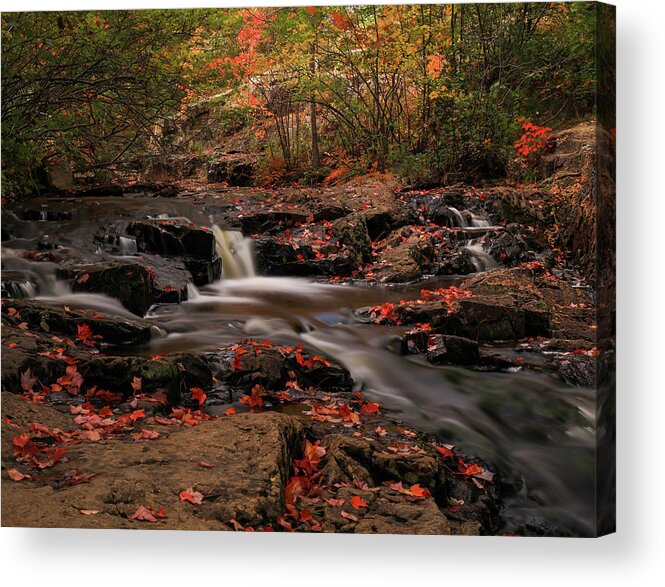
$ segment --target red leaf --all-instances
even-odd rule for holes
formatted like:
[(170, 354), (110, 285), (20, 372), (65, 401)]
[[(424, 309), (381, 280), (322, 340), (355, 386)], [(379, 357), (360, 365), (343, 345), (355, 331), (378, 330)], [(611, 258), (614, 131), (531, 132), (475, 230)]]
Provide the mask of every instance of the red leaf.
[(141, 505), (139, 505), (136, 511), (129, 518), (134, 520), (151, 522), (153, 523), (158, 521), (153, 512), (149, 509)]
[(180, 501), (188, 501), (194, 504), (198, 505), (202, 504), (203, 494), (199, 492), (195, 491), (191, 487), (179, 493)]
[(368, 505), (360, 496), (356, 495), (352, 497), (351, 501), (351, 505), (356, 509), (358, 509), (362, 507), (368, 507)]
[(207, 396), (205, 392), (200, 388), (196, 387), (194, 387), (190, 389), (190, 390), (194, 399), (198, 401), (199, 406), (203, 405), (205, 401)]

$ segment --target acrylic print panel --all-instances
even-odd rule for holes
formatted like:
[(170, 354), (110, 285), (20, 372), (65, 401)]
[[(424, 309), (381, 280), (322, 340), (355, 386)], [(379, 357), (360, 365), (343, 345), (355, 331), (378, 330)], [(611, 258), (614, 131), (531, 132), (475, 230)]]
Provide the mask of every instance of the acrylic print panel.
[(597, 2), (571, 3), (465, 4), (35, 13), (2, 13), (2, 523), (7, 526), (363, 533), (596, 536), (614, 529), (614, 8)]

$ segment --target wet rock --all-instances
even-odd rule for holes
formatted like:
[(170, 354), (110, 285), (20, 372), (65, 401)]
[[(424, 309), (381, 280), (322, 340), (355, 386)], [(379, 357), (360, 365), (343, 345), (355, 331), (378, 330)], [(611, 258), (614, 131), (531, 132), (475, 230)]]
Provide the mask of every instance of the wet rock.
[[(353, 381), (348, 370), (338, 364), (331, 362), (315, 361), (310, 365), (301, 365), (294, 355), (284, 356), (278, 348), (264, 348), (251, 350), (242, 356), (239, 364), (232, 366), (235, 355), (234, 351), (225, 349), (217, 353), (206, 354), (206, 358), (213, 367), (216, 378), (235, 388), (250, 391), (254, 385), (259, 384), (269, 390), (281, 390), (286, 387), (286, 383), (295, 379), (301, 388), (314, 387), (322, 391), (339, 392), (352, 391)], [(306, 360), (312, 358), (303, 352), (302, 357)]]
[(332, 235), (343, 245), (350, 247), (353, 257), (357, 264), (364, 264), (372, 261), (372, 247), (365, 217), (361, 214), (353, 214), (339, 219), (334, 222), (332, 228)]
[(590, 388), (596, 388), (597, 376), (597, 358), (583, 355), (574, 355), (570, 354), (559, 357), (555, 361), (558, 371), (564, 380), (570, 384)]
[(34, 221), (62, 221), (71, 219), (71, 212), (59, 210), (48, 210), (44, 209), (40, 210), (34, 209), (27, 209), (21, 212), (20, 216), (23, 220)]
[(315, 255), (311, 247), (307, 245), (293, 245), (271, 237), (260, 237), (253, 240), (253, 248), (259, 273), (266, 275), (289, 275), (289, 269), (294, 269), (306, 259), (314, 259)]
[(211, 261), (215, 258), (216, 254), (214, 235), (209, 231), (174, 220), (148, 220), (130, 223), (126, 232), (138, 239), (139, 250), (163, 254), (184, 256)]
[(471, 256), (467, 250), (461, 250), (445, 255), (439, 265), (437, 271), (437, 275), (467, 275), (476, 272)]
[(309, 214), (302, 212), (287, 210), (268, 210), (249, 214), (242, 214), (238, 219), (240, 222), (243, 234), (247, 235), (262, 234), (274, 234), (280, 232), (297, 224), (306, 224)]
[[(102, 344), (114, 346), (139, 345), (149, 341), (153, 326), (148, 322), (138, 318), (134, 319), (107, 316), (95, 311), (69, 309), (37, 300), (14, 300), (10, 303), (4, 304), (2, 310), (3, 318), (10, 324), (27, 323), (30, 330), (74, 337), (78, 334), (78, 325), (87, 324), (92, 330), (95, 335), (100, 335)], [(6, 313), (12, 308), (18, 310), (19, 316), (10, 316)]]
[(124, 192), (123, 186), (116, 184), (107, 184), (109, 185), (91, 187), (78, 190), (75, 192), (75, 196), (80, 197), (119, 197), (123, 196)]
[(153, 359), (130, 356), (99, 356), (83, 362), (79, 369), (83, 375), (86, 389), (95, 386), (100, 389), (107, 389), (121, 393), (128, 398), (133, 392), (132, 383), (135, 376), (141, 378), (141, 392), (146, 393), (164, 392), (170, 405), (175, 406), (181, 403), (183, 391), (196, 386), (207, 391), (212, 385), (212, 374), (208, 363), (201, 357), (190, 354), (179, 354)]
[(377, 241), (386, 237), (389, 233), (398, 228), (415, 222), (415, 217), (408, 209), (394, 207), (392, 208), (377, 208), (361, 212), (365, 219), (369, 236), (372, 241)]
[(104, 294), (117, 299), (131, 312), (142, 317), (155, 300), (153, 293), (154, 276), (141, 264), (128, 264), (117, 262), (108, 262), (94, 265), (80, 266), (58, 270), (59, 277), (72, 280), (72, 291), (77, 292), (88, 292)]
[(251, 185), (254, 175), (255, 158), (249, 155), (239, 154), (234, 154), (223, 156), (217, 160), (209, 163), (207, 173), (207, 179), (208, 183), (219, 183), (224, 182), (231, 186), (235, 186), (242, 187)]
[(19, 271), (2, 270), (1, 295), (2, 298), (16, 298), (21, 299), (34, 297), (38, 292), (38, 287), (36, 282)]
[(43, 234), (40, 238), (37, 243), (37, 249), (41, 251), (48, 250), (53, 250), (61, 248), (61, 246), (53, 236), (47, 234)]
[(216, 258), (211, 261), (203, 259), (192, 258), (188, 258), (183, 261), (192, 276), (192, 282), (197, 286), (205, 285), (213, 282), (219, 280), (222, 274), (222, 264), (221, 259)]
[(450, 335), (439, 335), (435, 334), (430, 336), (427, 354), (427, 360), (431, 363), (437, 365), (447, 364), (460, 365), (476, 365), (480, 363), (480, 356), (477, 342), (466, 338)]
[(153, 193), (154, 197), (173, 198), (177, 197), (179, 195), (180, 191), (176, 185), (167, 185), (158, 189)]
[(428, 240), (422, 240), (415, 238), (386, 250), (380, 255), (375, 273), (377, 280), (382, 282), (403, 283), (413, 281), (420, 278), (431, 268), (435, 252), (432, 243)]

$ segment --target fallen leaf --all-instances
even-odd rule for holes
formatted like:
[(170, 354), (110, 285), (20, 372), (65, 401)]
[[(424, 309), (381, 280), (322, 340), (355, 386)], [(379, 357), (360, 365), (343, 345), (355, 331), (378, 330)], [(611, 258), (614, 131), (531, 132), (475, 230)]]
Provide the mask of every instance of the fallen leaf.
[(136, 511), (129, 517), (132, 519), (142, 521), (153, 522), (153, 523), (158, 521), (157, 519), (151, 510), (141, 505), (139, 505)]
[(98, 511), (100, 510), (88, 510), (82, 509), (80, 510), (79, 510), (81, 514), (86, 515), (94, 515), (100, 512)]
[(368, 507), (368, 505), (360, 496), (356, 495), (354, 496), (353, 496), (350, 503), (356, 509), (358, 509), (362, 507)]
[(24, 479), (30, 479), (31, 477), (30, 475), (24, 474), (19, 471), (16, 469), (9, 469), (7, 472), (10, 478), (15, 481), (21, 481)]
[(198, 505), (202, 504), (203, 494), (199, 492), (195, 491), (191, 487), (179, 493), (180, 501), (188, 501), (194, 504)]

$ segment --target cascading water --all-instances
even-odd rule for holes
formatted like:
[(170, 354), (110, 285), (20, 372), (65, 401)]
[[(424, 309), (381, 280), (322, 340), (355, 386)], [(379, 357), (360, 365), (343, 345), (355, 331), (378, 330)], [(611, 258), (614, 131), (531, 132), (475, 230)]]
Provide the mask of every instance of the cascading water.
[(135, 239), (122, 236), (118, 236), (118, 243), (120, 250), (123, 255), (136, 255), (138, 251), (137, 247), (137, 243)]
[(482, 240), (478, 239), (472, 239), (463, 248), (468, 253), (476, 272), (482, 272), (497, 267), (498, 265), (494, 258), (484, 250)]
[[(223, 263), (223, 279), (199, 289), (189, 284), (187, 302), (153, 306), (145, 317), (159, 332), (146, 347), (130, 349), (132, 353), (148, 356), (168, 352), (215, 352), (218, 347), (249, 337), (269, 338), (274, 344), (292, 345), (304, 342), (310, 351), (335, 359), (346, 366), (371, 401), (381, 401), (389, 413), (419, 429), (436, 434), (468, 454), (482, 459), (512, 491), (504, 500), (505, 531), (510, 532), (540, 519), (559, 528), (561, 533), (591, 534), (594, 497), (594, 391), (567, 386), (545, 370), (524, 370), (512, 373), (484, 373), (453, 366), (433, 366), (420, 356), (402, 356), (391, 350), (393, 341), (404, 333), (404, 328), (363, 324), (354, 317), (353, 308), (419, 298), (421, 287), (432, 289), (460, 284), (460, 277), (437, 277), (426, 284), (396, 286), (329, 285), (298, 278), (257, 276), (249, 238), (213, 225), (217, 252)], [(105, 206), (82, 210), (66, 224), (53, 224), (62, 245), (88, 262), (100, 260), (90, 258), (91, 226), (105, 225), (119, 217), (145, 219), (148, 213), (155, 219), (163, 209), (174, 209), (173, 217), (190, 217), (198, 224), (214, 225), (196, 206), (183, 201), (121, 198)], [(50, 303), (97, 310), (111, 316), (133, 317), (117, 300), (100, 294), (74, 293), (56, 278), (56, 265), (49, 262), (36, 262), (13, 255), (3, 242), (3, 270), (16, 271), (37, 286), (37, 296)], [(468, 211), (450, 210), (449, 218), (460, 230), (455, 231), (480, 272), (496, 265), (477, 237), (493, 230), (489, 221)], [(44, 230), (15, 217), (10, 233), (22, 235), (9, 245), (23, 250), (31, 238), (33, 247)], [(115, 250), (130, 256), (136, 243), (118, 241)], [(114, 251), (103, 250), (105, 261)]]
[(240, 231), (229, 231), (221, 229), (218, 225), (213, 225), (212, 230), (215, 237), (217, 253), (222, 261), (222, 274), (225, 279), (236, 279), (246, 277), (252, 277), (256, 275), (253, 254), (251, 246), (251, 239), (245, 238)]

